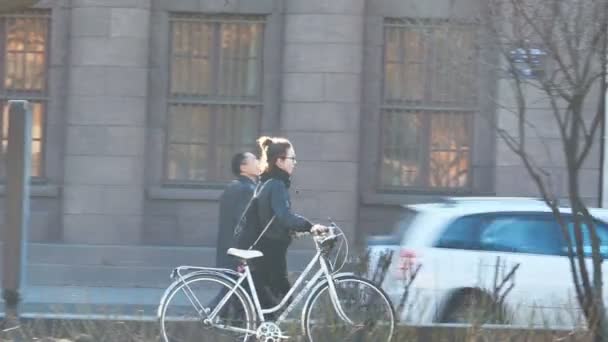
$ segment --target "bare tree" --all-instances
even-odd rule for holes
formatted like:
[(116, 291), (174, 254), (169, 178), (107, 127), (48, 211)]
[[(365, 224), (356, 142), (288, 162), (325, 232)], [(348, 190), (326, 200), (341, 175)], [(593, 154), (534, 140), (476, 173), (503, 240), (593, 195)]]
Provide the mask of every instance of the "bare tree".
[[(608, 327), (606, 322), (603, 292), (600, 244), (595, 224), (581, 193), (581, 170), (587, 160), (593, 144), (601, 143), (598, 136), (605, 116), (606, 73), (608, 9), (608, 0), (488, 0), (482, 16), (487, 40), (492, 43), (488, 46), (500, 56), (498, 72), (502, 77), (499, 82), (508, 87), (512, 103), (501, 105), (502, 112), (509, 111), (516, 117), (516, 128), (513, 132), (497, 126), (497, 132), (510, 151), (517, 155), (536, 185), (545, 202), (549, 205), (562, 230), (564, 239), (567, 243), (567, 251), (577, 299), (582, 309), (595, 341), (608, 341)], [(535, 134), (534, 113), (531, 107), (536, 106), (539, 95), (551, 113), (551, 122), (541, 123), (557, 127), (561, 148), (565, 162), (567, 198), (572, 210), (572, 216), (562, 215), (558, 205), (559, 194), (552, 185), (552, 172), (532, 157), (529, 138)], [(584, 241), (591, 241), (591, 251), (585, 250)], [(592, 264), (587, 263), (590, 257)]]

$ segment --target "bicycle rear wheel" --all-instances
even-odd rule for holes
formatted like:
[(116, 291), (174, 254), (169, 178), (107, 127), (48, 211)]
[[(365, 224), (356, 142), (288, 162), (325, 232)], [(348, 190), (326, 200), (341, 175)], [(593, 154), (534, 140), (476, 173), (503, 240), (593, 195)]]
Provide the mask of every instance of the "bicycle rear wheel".
[(352, 322), (345, 321), (336, 311), (330, 297), (329, 285), (325, 284), (311, 295), (310, 305), (304, 310), (304, 326), (305, 332), (311, 342), (328, 341), (367, 341), (390, 342), (393, 336), (395, 327), (395, 316), (391, 301), (383, 291), (368, 280), (354, 276), (345, 276), (334, 280), (339, 302), (345, 314)]
[(234, 284), (220, 276), (210, 275), (201, 275), (186, 279), (168, 295), (165, 302), (161, 304), (160, 313), (161, 336), (165, 342), (198, 342), (203, 341), (216, 342), (249, 341), (249, 335), (245, 330), (251, 331), (255, 329), (255, 312), (249, 303), (246, 293), (240, 289), (237, 289), (220, 311), (209, 323), (205, 321), (221, 300), (232, 288)]

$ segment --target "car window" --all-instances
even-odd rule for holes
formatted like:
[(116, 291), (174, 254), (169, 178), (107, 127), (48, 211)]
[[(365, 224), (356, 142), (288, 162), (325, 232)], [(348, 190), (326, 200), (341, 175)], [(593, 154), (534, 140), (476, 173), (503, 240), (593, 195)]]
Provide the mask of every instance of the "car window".
[[(604, 258), (608, 257), (608, 226), (604, 223), (600, 221), (595, 220), (596, 231), (600, 241), (600, 252)], [(583, 240), (583, 251), (586, 256), (592, 256), (592, 248), (590, 230), (588, 225), (584, 223), (581, 224), (581, 229)], [(576, 251), (575, 242), (575, 226), (573, 217), (568, 217), (567, 219), (568, 229), (573, 246), (573, 251)], [(567, 255), (568, 251), (566, 242), (563, 244), (562, 251), (563, 255)]]
[(479, 248), (479, 232), (484, 221), (484, 216), (480, 215), (472, 215), (459, 218), (453, 221), (445, 230), (435, 245), (435, 247), (441, 248), (464, 249), (468, 249), (470, 250)]
[(507, 215), (498, 215), (487, 224), (481, 233), (480, 240), (481, 249), (488, 251), (496, 251), (520, 253), (542, 254), (549, 255), (562, 255), (561, 232), (559, 226), (551, 215), (539, 215), (509, 214)]

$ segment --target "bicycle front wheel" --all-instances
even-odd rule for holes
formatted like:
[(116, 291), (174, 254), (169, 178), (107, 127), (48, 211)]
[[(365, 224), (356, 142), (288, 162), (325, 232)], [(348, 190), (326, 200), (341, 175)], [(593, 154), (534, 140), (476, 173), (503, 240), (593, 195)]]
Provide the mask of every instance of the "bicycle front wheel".
[(350, 322), (346, 321), (336, 310), (330, 296), (329, 284), (326, 284), (312, 294), (310, 304), (304, 313), (304, 326), (305, 332), (311, 342), (328, 341), (367, 341), (390, 342), (393, 336), (395, 327), (395, 316), (391, 301), (383, 291), (368, 280), (354, 276), (345, 276), (334, 280), (339, 303), (344, 313)]
[(236, 290), (216, 316), (211, 319), (209, 316), (214, 310), (224, 296), (233, 288), (234, 284), (220, 276), (212, 275), (200, 275), (191, 278), (187, 278), (168, 295), (164, 303), (161, 303), (160, 314), (161, 336), (165, 342), (216, 341), (224, 342), (241, 341), (249, 341), (247, 330), (251, 331), (255, 329), (255, 314), (247, 298), (247, 294), (240, 289)]

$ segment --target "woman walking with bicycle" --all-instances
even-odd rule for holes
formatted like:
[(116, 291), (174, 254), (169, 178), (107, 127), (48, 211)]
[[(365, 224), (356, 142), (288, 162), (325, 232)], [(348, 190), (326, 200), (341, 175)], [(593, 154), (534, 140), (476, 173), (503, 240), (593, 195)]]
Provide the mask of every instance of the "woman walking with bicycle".
[[(260, 184), (250, 202), (253, 215), (239, 236), (251, 248), (245, 249), (230, 248), (228, 254), (241, 260), (242, 266), (238, 272), (228, 269), (188, 266), (178, 266), (171, 274), (173, 282), (164, 293), (158, 309), (162, 339), (166, 342), (205, 341), (242, 341), (281, 342), (295, 338), (285, 333), (282, 326), (292, 311), (302, 303), (301, 322), (302, 331), (310, 342), (339, 341), (351, 342), (360, 341), (391, 342), (395, 327), (395, 316), (389, 296), (372, 282), (354, 274), (340, 271), (344, 263), (337, 267), (337, 261), (329, 256), (337, 246), (336, 256), (340, 254), (342, 242), (345, 246), (344, 262), (348, 259), (348, 243), (344, 233), (333, 221), (329, 227), (314, 224), (292, 211), (289, 189), (296, 162), (295, 150), (287, 139), (262, 137), (258, 141), (262, 150), (261, 162), (264, 167)], [(316, 253), (291, 287), (287, 277), (286, 253), (295, 232), (309, 232), (315, 245)], [(226, 293), (217, 303), (208, 299), (218, 293)], [(240, 314), (232, 315), (223, 309), (231, 305)]]
[(292, 212), (289, 190), (291, 183), (291, 177), (297, 163), (294, 147), (289, 140), (282, 138), (261, 137), (257, 140), (262, 152), (260, 162), (263, 171), (260, 180), (263, 186), (258, 197), (258, 215), (259, 221), (263, 227), (271, 222), (266, 231), (262, 234), (254, 248), (261, 251), (265, 256), (254, 260), (253, 271), (256, 287), (259, 291), (260, 301), (263, 307), (271, 307), (290, 290), (287, 268), (287, 250), (292, 241), (292, 237), (295, 232), (309, 232), (313, 234), (321, 234), (327, 231), (327, 227), (319, 224), (315, 225), (305, 218)]

